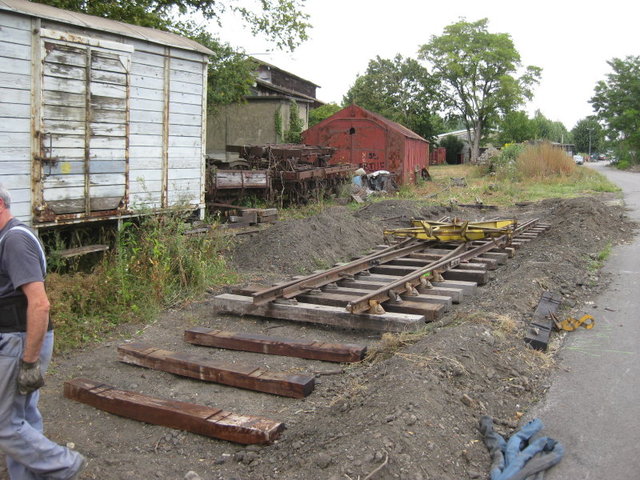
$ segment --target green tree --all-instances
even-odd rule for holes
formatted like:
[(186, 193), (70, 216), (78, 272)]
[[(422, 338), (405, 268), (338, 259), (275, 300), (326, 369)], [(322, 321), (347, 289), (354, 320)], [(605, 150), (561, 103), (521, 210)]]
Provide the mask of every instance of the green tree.
[(444, 147), (446, 150), (446, 162), (449, 164), (455, 164), (459, 163), (459, 155), (462, 151), (464, 147), (464, 143), (457, 137), (453, 135), (448, 135), (441, 140), (439, 144), (440, 147)]
[(499, 127), (499, 131), (496, 137), (499, 144), (503, 145), (510, 143), (521, 143), (534, 138), (534, 125), (525, 112), (521, 111), (513, 111), (506, 114), (501, 121)]
[(547, 140), (551, 142), (562, 143), (571, 143), (572, 139), (571, 135), (562, 122), (554, 121), (551, 120), (546, 117), (538, 110), (531, 121), (533, 126), (533, 135), (532, 139), (537, 140)]
[(363, 75), (359, 75), (343, 99), (343, 105), (354, 103), (364, 108), (405, 126), (427, 139), (431, 140), (437, 133), (442, 122), (440, 118), (435, 114), (437, 110), (434, 79), (420, 63), (414, 59), (404, 58), (398, 54), (392, 59), (383, 59), (378, 56), (369, 62), (367, 70)]
[(478, 158), (480, 142), (485, 129), (492, 124), (497, 124), (500, 115), (511, 111), (532, 97), (532, 89), (540, 77), (541, 69), (534, 66), (527, 66), (519, 77), (517, 73), (521, 70), (521, 60), (510, 36), (504, 33), (490, 33), (487, 28), (488, 20), (482, 19), (475, 22), (460, 21), (445, 28), (443, 35), (431, 37), (430, 42), (420, 47), (419, 57), (428, 63), (435, 78), (439, 81), (441, 98), (446, 109), (453, 111), (463, 119), (471, 148), (471, 161), (475, 162)]
[(197, 13), (209, 22), (222, 27), (222, 16), (226, 13), (233, 13), (241, 17), (255, 35), (262, 34), (278, 48), (292, 51), (303, 41), (307, 39), (308, 17), (301, 9), (305, 0), (254, 0), (254, 4), (251, 8), (238, 5), (235, 0), (121, 0), (115, 1), (93, 0), (34, 0), (39, 3), (138, 25), (167, 31), (188, 37), (202, 44), (214, 52), (210, 59), (208, 89), (208, 103), (210, 110), (217, 106), (242, 101), (249, 92), (255, 77), (255, 64), (248, 56), (229, 45), (221, 41), (204, 27), (188, 19)]
[(594, 152), (600, 152), (604, 144), (604, 135), (602, 127), (595, 117), (591, 116), (584, 119), (580, 120), (572, 130), (573, 140), (576, 146), (576, 150), (579, 152), (586, 152), (590, 154)]
[(250, 27), (252, 34), (257, 35), (262, 34), (279, 48), (292, 51), (303, 41), (307, 39), (308, 15), (301, 10), (305, 0), (255, 0), (251, 2), (244, 2), (246, 6), (239, 5), (236, 0), (120, 0), (116, 1), (94, 0), (34, 0), (41, 3), (64, 9), (112, 19), (132, 24), (169, 31), (180, 34), (198, 29), (195, 24), (186, 20), (190, 15), (198, 14), (208, 21), (217, 23), (221, 28), (222, 16), (228, 12), (237, 15)]
[(290, 143), (297, 144), (302, 142), (302, 138), (301, 134), (303, 129), (303, 122), (299, 114), (299, 109), (296, 101), (292, 100), (290, 103), (289, 114), (289, 129), (285, 132), (284, 139), (286, 143)]
[(606, 80), (601, 80), (596, 84), (595, 93), (590, 101), (600, 120), (604, 123), (606, 135), (612, 140), (618, 143), (623, 151), (631, 152), (629, 159), (636, 162), (640, 161), (640, 112), (640, 56), (628, 56), (624, 59), (615, 58), (608, 62), (613, 72), (606, 75)]
[(317, 108), (311, 110), (309, 114), (309, 127), (313, 126), (319, 123), (323, 120), (331, 116), (343, 108), (334, 103), (330, 103), (321, 106)]

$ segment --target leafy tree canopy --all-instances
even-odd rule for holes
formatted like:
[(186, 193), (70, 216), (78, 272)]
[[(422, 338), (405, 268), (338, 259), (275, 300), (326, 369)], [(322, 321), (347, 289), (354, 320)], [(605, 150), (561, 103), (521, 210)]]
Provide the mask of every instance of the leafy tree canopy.
[(313, 126), (319, 123), (323, 120), (331, 116), (341, 110), (343, 108), (338, 105), (334, 103), (330, 103), (321, 106), (310, 111), (309, 116), (309, 127)]
[(604, 146), (604, 130), (595, 117), (591, 116), (584, 119), (580, 120), (572, 130), (573, 140), (576, 146), (576, 150), (579, 152), (586, 152), (590, 154), (594, 152), (601, 152)]
[(303, 41), (307, 39), (307, 29), (311, 26), (307, 22), (308, 16), (300, 10), (306, 0), (255, 0), (250, 7), (242, 6), (238, 0), (35, 0), (35, 1), (68, 10), (80, 12), (133, 24), (183, 34), (191, 32), (198, 33), (195, 24), (184, 21), (187, 15), (200, 14), (206, 21), (214, 21), (221, 27), (222, 16), (227, 13), (237, 14), (249, 26), (254, 35), (263, 34), (279, 48), (293, 50)]
[(230, 13), (239, 15), (250, 28), (254, 35), (262, 34), (278, 48), (292, 51), (302, 42), (307, 39), (307, 31), (310, 26), (307, 22), (308, 15), (301, 11), (305, 0), (255, 0), (252, 9), (241, 5), (238, 0), (35, 0), (37, 2), (68, 10), (80, 12), (142, 26), (168, 31), (191, 38), (212, 50), (214, 54), (210, 59), (209, 73), (208, 98), (209, 107), (242, 101), (249, 92), (254, 80), (255, 63), (244, 54), (226, 43), (222, 42), (206, 29), (206, 25), (200, 25), (188, 19), (191, 15), (198, 14), (210, 23), (214, 22), (221, 27), (223, 14)]
[(477, 160), (481, 137), (487, 126), (498, 122), (500, 114), (514, 110), (526, 100), (532, 98), (532, 88), (539, 80), (541, 69), (534, 66), (524, 67), (524, 72), (518, 76), (521, 66), (521, 60), (510, 36), (504, 33), (489, 33), (487, 25), (487, 18), (468, 23), (465, 19), (446, 27), (443, 34), (439, 36), (432, 36), (429, 42), (420, 47), (419, 57), (430, 65), (434, 76), (440, 86), (439, 92), (445, 108), (459, 115), (464, 121), (468, 134), (468, 139), (472, 148), (471, 161)]
[[(626, 149), (636, 152), (640, 152), (640, 56), (628, 56), (624, 59), (615, 58), (608, 62), (614, 72), (607, 75), (605, 80), (599, 81), (595, 88), (595, 93), (590, 101), (599, 119), (603, 121), (607, 135), (610, 139), (619, 141)], [(637, 154), (636, 160), (640, 158)]]
[(535, 138), (535, 127), (532, 121), (524, 111), (513, 111), (506, 114), (500, 123), (498, 132), (496, 136), (497, 142), (501, 145), (512, 143), (521, 143)]
[(464, 147), (464, 143), (457, 137), (453, 135), (448, 135), (440, 140), (439, 146), (446, 148), (446, 162), (449, 164), (455, 164), (459, 163), (458, 155), (462, 152)]
[(533, 140), (547, 140), (551, 142), (562, 143), (572, 143), (572, 137), (562, 122), (550, 120), (539, 111), (536, 111), (532, 120), (533, 128)]
[(392, 59), (384, 59), (378, 56), (369, 62), (366, 72), (358, 77), (343, 99), (344, 106), (353, 103), (403, 125), (427, 139), (431, 140), (439, 131), (441, 120), (435, 113), (437, 109), (434, 79), (420, 63), (414, 59), (406, 58), (398, 54)]

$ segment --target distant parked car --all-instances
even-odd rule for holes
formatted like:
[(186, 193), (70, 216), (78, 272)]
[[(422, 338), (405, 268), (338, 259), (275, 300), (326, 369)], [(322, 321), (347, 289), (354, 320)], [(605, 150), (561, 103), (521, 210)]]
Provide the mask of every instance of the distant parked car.
[(583, 165), (584, 163), (584, 159), (582, 155), (577, 154), (573, 156), (574, 162), (578, 165)]

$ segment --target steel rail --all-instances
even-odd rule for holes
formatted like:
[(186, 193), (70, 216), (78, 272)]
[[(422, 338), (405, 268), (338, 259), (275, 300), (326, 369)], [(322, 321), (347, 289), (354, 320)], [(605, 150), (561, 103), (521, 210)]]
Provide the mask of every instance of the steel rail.
[(397, 244), (380, 251), (336, 267), (282, 284), (277, 285), (251, 294), (254, 305), (261, 305), (280, 298), (290, 299), (306, 291), (332, 283), (351, 275), (365, 271), (372, 267), (426, 248), (436, 242), (424, 242), (409, 238)]
[(356, 314), (371, 310), (371, 313), (376, 313), (379, 304), (390, 299), (394, 299), (399, 295), (412, 291), (419, 286), (426, 286), (425, 276), (435, 271), (441, 273), (492, 249), (504, 247), (510, 243), (512, 236), (523, 232), (537, 223), (538, 219), (533, 219), (513, 229), (513, 235), (504, 235), (489, 240), (484, 244), (468, 250), (469, 242), (462, 244), (446, 256), (392, 282), (379, 289), (350, 302), (346, 307), (347, 311)]

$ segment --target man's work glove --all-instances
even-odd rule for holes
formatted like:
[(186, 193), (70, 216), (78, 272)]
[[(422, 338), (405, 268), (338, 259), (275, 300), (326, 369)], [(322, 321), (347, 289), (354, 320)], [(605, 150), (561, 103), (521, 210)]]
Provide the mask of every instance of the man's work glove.
[(21, 359), (20, 358), (20, 363), (17, 381), (18, 387), (18, 393), (21, 395), (27, 395), (38, 389), (44, 385), (44, 380), (41, 371), (39, 359), (34, 362), (27, 362)]

